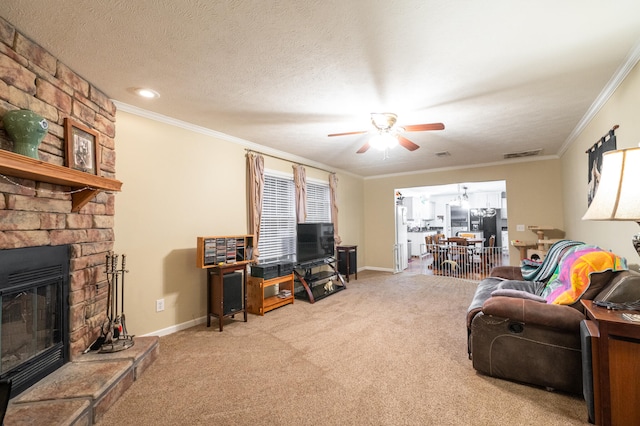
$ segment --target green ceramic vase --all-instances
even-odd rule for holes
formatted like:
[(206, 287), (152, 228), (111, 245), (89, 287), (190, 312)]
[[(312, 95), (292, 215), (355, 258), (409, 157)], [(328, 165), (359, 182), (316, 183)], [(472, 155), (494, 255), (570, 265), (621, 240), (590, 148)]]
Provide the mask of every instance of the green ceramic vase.
[(23, 109), (21, 110), (14, 110), (6, 112), (3, 118), (3, 123), (5, 131), (14, 143), (14, 147), (13, 152), (33, 158), (39, 159), (38, 151), (38, 147), (48, 131), (48, 123), (46, 119), (30, 110)]

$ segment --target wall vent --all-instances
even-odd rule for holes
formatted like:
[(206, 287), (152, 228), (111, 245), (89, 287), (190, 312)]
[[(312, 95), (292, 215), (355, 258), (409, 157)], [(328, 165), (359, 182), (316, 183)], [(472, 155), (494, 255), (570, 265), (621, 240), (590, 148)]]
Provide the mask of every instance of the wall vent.
[(511, 153), (504, 154), (504, 159), (520, 158), (525, 157), (535, 156), (539, 155), (542, 151), (542, 149), (535, 149), (533, 150), (523, 151)]
[(434, 154), (438, 157), (446, 157), (451, 156), (450, 152), (446, 151), (441, 151)]

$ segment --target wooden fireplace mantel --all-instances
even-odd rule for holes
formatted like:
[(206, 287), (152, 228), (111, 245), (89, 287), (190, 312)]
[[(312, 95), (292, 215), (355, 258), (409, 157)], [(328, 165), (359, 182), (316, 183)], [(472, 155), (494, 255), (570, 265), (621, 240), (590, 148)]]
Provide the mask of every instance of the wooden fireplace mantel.
[(77, 212), (101, 191), (121, 191), (122, 182), (114, 179), (103, 177), (41, 161), (36, 159), (4, 150), (0, 150), (0, 173), (10, 176), (65, 186), (81, 190), (72, 194), (72, 212)]

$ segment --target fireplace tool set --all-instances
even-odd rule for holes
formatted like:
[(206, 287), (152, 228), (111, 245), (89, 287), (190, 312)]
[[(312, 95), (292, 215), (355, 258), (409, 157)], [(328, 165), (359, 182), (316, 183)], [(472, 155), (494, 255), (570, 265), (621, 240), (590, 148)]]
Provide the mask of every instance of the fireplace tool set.
[(107, 253), (106, 258), (105, 270), (107, 277), (108, 286), (107, 305), (107, 317), (102, 330), (103, 335), (92, 345), (92, 349), (101, 339), (100, 353), (106, 353), (117, 352), (128, 348), (134, 345), (133, 336), (128, 334), (126, 327), (126, 320), (124, 312), (124, 281), (125, 275), (128, 271), (125, 269), (126, 259), (126, 255), (122, 254), (122, 260), (120, 270), (118, 267), (119, 255), (111, 253)]

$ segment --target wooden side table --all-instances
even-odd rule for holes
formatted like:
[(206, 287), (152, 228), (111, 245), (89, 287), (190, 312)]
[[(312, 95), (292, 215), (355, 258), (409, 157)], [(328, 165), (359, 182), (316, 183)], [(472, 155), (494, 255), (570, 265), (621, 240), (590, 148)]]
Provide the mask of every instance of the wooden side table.
[[(213, 268), (207, 269), (207, 327), (211, 326), (211, 316), (217, 317), (219, 324), (219, 331), (223, 332), (223, 319), (226, 317), (235, 317), (235, 314), (244, 313), (244, 322), (247, 322), (247, 274), (246, 267), (248, 262), (238, 262), (229, 264), (222, 264)], [(225, 276), (234, 272), (241, 272), (242, 276), (239, 284), (240, 288), (234, 288), (236, 283), (231, 283), (229, 287), (225, 282)]]
[(621, 313), (640, 313), (636, 311), (611, 310), (601, 307), (595, 306), (592, 301), (582, 300), (582, 304), (586, 310), (587, 318), (594, 323), (599, 337), (595, 336), (592, 348), (593, 381), (594, 393), (595, 421), (597, 425), (623, 425), (640, 424), (640, 385), (640, 323), (624, 319)]
[(351, 274), (355, 274), (355, 278), (357, 281), (357, 245), (345, 245), (341, 246), (337, 246), (338, 260), (338, 268), (339, 272), (345, 276), (347, 283), (349, 282), (349, 277)]

